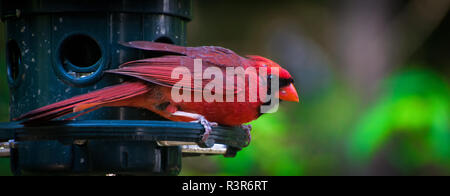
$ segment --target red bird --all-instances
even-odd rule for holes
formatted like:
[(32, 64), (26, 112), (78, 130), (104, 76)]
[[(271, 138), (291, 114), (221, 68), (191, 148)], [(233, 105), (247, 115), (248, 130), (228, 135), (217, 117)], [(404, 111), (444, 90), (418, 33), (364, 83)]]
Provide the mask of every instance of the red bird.
[[(280, 100), (299, 102), (299, 99), (291, 75), (276, 63), (268, 59), (258, 56), (252, 56), (242, 57), (228, 49), (213, 46), (193, 47), (185, 47), (168, 44), (145, 41), (134, 41), (121, 44), (125, 46), (142, 50), (171, 53), (171, 55), (128, 62), (122, 65), (117, 69), (105, 72), (133, 77), (137, 79), (74, 97), (36, 109), (25, 114), (16, 119), (17, 121), (24, 120), (22, 123), (34, 122), (42, 120), (49, 120), (76, 112), (83, 112), (73, 118), (103, 107), (132, 107), (145, 108), (173, 121), (192, 121), (199, 122), (206, 128), (202, 139), (205, 143), (211, 131), (211, 127), (218, 124), (232, 126), (242, 125), (249, 132), (252, 127), (243, 124), (257, 119), (261, 114), (260, 107), (266, 103), (258, 99), (256, 102), (250, 102), (247, 96), (244, 102), (235, 101), (229, 102), (225, 101), (226, 92), (231, 92), (235, 94), (244, 93), (249, 96), (249, 82), (256, 82), (246, 78), (245, 89), (239, 89), (238, 85), (224, 87), (225, 92), (217, 92), (223, 94), (223, 102), (209, 102), (203, 100), (199, 102), (191, 101), (185, 101), (177, 102), (172, 99), (171, 93), (172, 89), (181, 80), (171, 78), (172, 71), (178, 67), (186, 67), (194, 76), (194, 59), (202, 59), (202, 67), (217, 67), (225, 73), (226, 67), (241, 67), (245, 69), (251, 67), (257, 70), (263, 67), (268, 69), (267, 79), (275, 77), (279, 78), (279, 92), (271, 92), (277, 94)], [(212, 79), (203, 79), (201, 84), (204, 88)], [(274, 67), (279, 68), (278, 74), (270, 72)], [(236, 80), (236, 74), (233, 78), (228, 77), (223, 81)], [(191, 87), (192, 92), (197, 89)]]

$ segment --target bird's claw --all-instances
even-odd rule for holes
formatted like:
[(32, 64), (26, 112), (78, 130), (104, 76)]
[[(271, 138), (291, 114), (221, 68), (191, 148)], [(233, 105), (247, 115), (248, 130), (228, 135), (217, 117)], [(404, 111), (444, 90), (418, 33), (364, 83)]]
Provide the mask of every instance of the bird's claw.
[(248, 137), (248, 141), (244, 147), (250, 146), (249, 145), (252, 139), (251, 136), (252, 125), (248, 124), (250, 125), (241, 125), (241, 128), (246, 131)]
[(197, 120), (195, 121), (191, 121), (194, 122), (199, 123), (204, 127), (205, 131), (202, 137), (200, 146), (203, 147), (212, 147), (213, 144), (214, 146), (214, 141), (208, 139), (212, 131), (212, 127), (214, 127), (218, 126), (218, 123), (214, 122), (211, 122), (207, 120), (203, 117), (201, 117)]

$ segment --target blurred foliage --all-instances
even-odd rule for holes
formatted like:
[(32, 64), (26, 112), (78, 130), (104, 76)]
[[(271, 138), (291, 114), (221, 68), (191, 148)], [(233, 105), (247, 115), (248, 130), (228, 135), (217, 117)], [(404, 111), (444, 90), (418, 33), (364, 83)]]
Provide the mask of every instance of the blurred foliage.
[[(199, 1), (194, 4), (194, 19), (190, 24), (188, 31), (190, 45), (221, 45), (232, 49), (241, 54), (258, 54), (271, 58), (290, 71), (296, 80), (300, 95), (301, 104), (282, 102), (276, 114), (266, 114), (254, 122), (253, 140), (250, 146), (239, 152), (235, 158), (211, 157), (202, 157), (183, 160), (183, 175), (414, 175), (450, 175), (449, 83), (448, 78), (450, 72), (449, 49), (450, 18), (448, 14), (435, 30), (431, 24), (426, 24), (420, 17), (435, 13), (431, 11), (418, 15), (410, 8), (418, 5), (421, 1), (346, 1), (339, 3), (328, 1), (285, 1), (257, 3), (250, 1), (240, 2), (238, 8), (228, 1), (209, 2)], [(425, 32), (423, 28), (428, 27), (431, 35), (408, 31), (402, 32), (397, 28), (388, 26), (400, 22), (397, 16), (407, 16), (404, 26), (413, 29), (417, 25)], [(389, 38), (389, 30), (398, 30), (398, 38), (406, 40), (403, 45), (394, 38)], [(229, 15), (226, 10), (235, 10), (236, 14)], [(400, 55), (403, 51), (415, 51), (410, 54)], [(422, 44), (416, 40), (425, 40)]]
[(280, 112), (273, 115), (263, 115), (259, 121), (255, 121), (252, 125), (255, 131), (252, 135), (254, 141), (262, 141), (260, 142), (252, 142), (252, 148), (247, 148), (240, 152), (238, 158), (232, 159), (225, 159), (217, 157), (214, 159), (221, 167), (219, 175), (254, 175), (263, 174), (286, 175), (299, 175), (303, 174), (303, 163), (301, 154), (303, 150), (296, 145), (295, 137), (290, 137), (290, 130), (293, 128), (286, 117), (285, 113)]
[(428, 70), (416, 69), (398, 73), (386, 81), (384, 87), (382, 95), (376, 102), (373, 107), (366, 112), (356, 126), (356, 131), (352, 136), (349, 149), (351, 158), (356, 161), (369, 162), (390, 142), (389, 149), (384, 149), (390, 152), (388, 159), (394, 164), (397, 169), (406, 174), (412, 171), (432, 165), (450, 171), (450, 109), (450, 89), (447, 81), (435, 73)]

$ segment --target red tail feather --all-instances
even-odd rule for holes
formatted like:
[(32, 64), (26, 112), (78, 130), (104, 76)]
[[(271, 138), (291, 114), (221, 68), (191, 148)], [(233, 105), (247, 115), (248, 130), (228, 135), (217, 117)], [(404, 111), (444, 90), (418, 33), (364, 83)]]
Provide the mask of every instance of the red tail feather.
[[(102, 105), (108, 103), (119, 101), (140, 95), (149, 92), (149, 86), (141, 82), (127, 82), (119, 85), (109, 87), (102, 89), (89, 93), (78, 96), (42, 107), (29, 112), (13, 120), (16, 121), (25, 120), (23, 123), (40, 120), (49, 120), (64, 116), (71, 113), (76, 112), (82, 111), (90, 108), (94, 108), (98, 109)], [(94, 109), (87, 111), (89, 112), (94, 110)]]

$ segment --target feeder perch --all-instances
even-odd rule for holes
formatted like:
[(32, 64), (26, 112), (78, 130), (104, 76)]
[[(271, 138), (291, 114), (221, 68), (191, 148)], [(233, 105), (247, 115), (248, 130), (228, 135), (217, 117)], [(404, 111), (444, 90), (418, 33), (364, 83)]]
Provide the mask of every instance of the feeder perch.
[[(105, 70), (117, 68), (121, 63), (133, 60), (163, 55), (163, 54), (144, 52), (120, 46), (119, 42), (142, 40), (186, 45), (186, 25), (191, 16), (191, 0), (99, 0), (87, 1), (65, 0), (18, 0), (12, 1), (0, 0), (1, 21), (6, 25), (6, 41), (7, 76), (10, 89), (10, 115), (11, 119), (36, 108), (108, 86), (120, 83), (122, 79), (103, 74)], [(33, 126), (24, 126), (16, 122), (0, 123), (0, 157), (10, 157), (12, 170), (15, 175), (103, 175), (107, 174), (124, 175), (177, 175), (181, 168), (181, 157), (186, 156), (211, 155), (219, 154), (232, 157), (248, 143), (245, 131), (235, 127), (214, 127), (208, 143), (199, 146), (204, 129), (201, 124), (165, 121), (150, 111), (133, 108), (103, 108), (68, 122), (52, 121)]]

